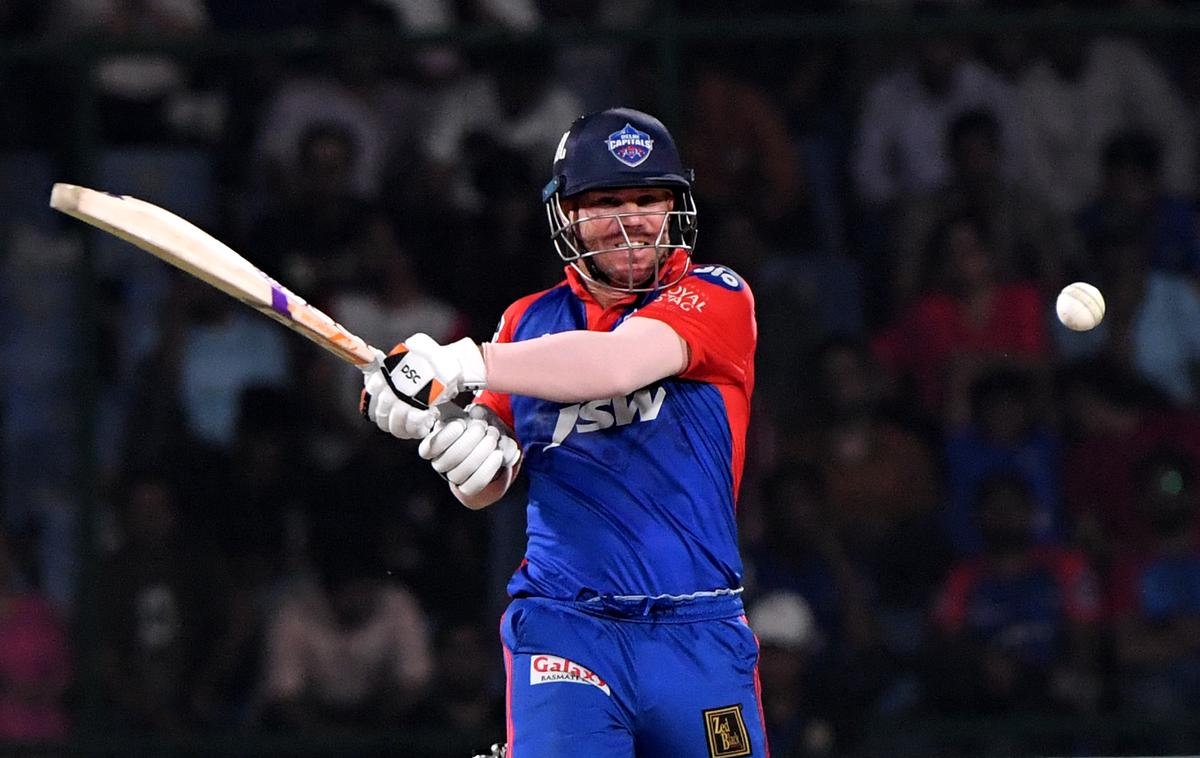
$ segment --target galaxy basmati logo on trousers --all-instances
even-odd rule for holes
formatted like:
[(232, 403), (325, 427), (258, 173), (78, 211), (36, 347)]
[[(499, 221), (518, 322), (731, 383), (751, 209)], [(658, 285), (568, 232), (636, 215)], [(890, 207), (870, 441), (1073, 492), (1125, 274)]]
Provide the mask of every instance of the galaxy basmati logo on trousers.
[(654, 141), (649, 134), (639, 130), (627, 123), (624, 128), (609, 135), (606, 141), (607, 148), (611, 154), (624, 164), (630, 167), (636, 167), (645, 161), (650, 155), (653, 149)]
[(534, 685), (550, 683), (575, 683), (593, 686), (603, 691), (606, 695), (611, 697), (611, 691), (609, 685), (600, 677), (589, 669), (574, 662), (559, 656), (544, 654), (537, 654), (532, 657), (530, 668), (530, 684)]

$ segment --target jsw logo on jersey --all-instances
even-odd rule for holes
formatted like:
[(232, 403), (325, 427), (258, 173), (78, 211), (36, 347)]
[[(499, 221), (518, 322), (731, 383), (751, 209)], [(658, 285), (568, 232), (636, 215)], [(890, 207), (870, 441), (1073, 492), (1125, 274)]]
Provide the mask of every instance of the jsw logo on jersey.
[(551, 443), (546, 446), (547, 450), (560, 445), (572, 431), (587, 433), (630, 424), (636, 419), (645, 422), (657, 418), (667, 394), (665, 387), (659, 386), (655, 388), (644, 388), (629, 395), (567, 406), (560, 409)]

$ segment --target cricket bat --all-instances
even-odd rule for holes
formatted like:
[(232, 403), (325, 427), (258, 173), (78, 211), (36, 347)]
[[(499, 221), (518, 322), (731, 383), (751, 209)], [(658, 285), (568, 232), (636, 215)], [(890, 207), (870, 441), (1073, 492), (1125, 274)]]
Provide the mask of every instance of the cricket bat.
[[(195, 225), (163, 208), (133, 197), (114, 194), (65, 183), (54, 183), (51, 195), (51, 207), (120, 238), (217, 288), (299, 333), (343, 360), (369, 373), (380, 365), (381, 352), (273, 279), (232, 249)], [(391, 372), (392, 386), (399, 397), (422, 409), (442, 400), (442, 385), (436, 380), (431, 366), (425, 360), (405, 353), (400, 363), (406, 370)]]

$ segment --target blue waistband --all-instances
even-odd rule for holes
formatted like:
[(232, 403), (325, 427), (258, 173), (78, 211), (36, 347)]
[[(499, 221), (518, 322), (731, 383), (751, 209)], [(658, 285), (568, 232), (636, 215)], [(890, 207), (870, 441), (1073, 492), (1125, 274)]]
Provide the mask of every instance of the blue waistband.
[(737, 617), (744, 613), (741, 597), (742, 588), (699, 592), (683, 595), (668, 595), (646, 596), (605, 595), (593, 592), (581, 594), (580, 598), (571, 602), (573, 606), (588, 613), (614, 618), (653, 621), (695, 621)]

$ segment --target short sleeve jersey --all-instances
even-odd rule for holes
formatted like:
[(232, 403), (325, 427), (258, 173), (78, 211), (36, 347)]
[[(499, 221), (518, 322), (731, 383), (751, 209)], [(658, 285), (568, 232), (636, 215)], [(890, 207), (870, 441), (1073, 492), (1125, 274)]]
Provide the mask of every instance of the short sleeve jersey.
[(523, 450), (529, 491), (526, 557), (508, 585), (510, 595), (578, 599), (596, 596), (672, 596), (739, 587), (742, 571), (737, 545), (735, 506), (742, 470), (754, 374), (756, 335), (753, 295), (743, 279), (722, 266), (694, 265), (678, 284), (600, 308), (573, 267), (559, 286), (525, 297), (506, 309), (494, 341), (515, 342), (570, 330), (611, 330), (630, 317), (652, 318), (668, 324), (687, 343), (690, 358), (684, 372), (623, 396), (564, 404), (530, 397), (482, 391), (476, 401), (491, 408), (513, 428)]

